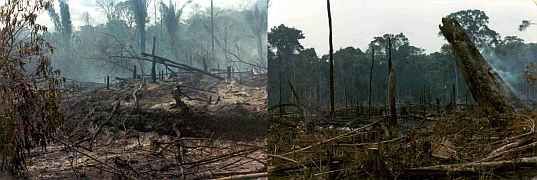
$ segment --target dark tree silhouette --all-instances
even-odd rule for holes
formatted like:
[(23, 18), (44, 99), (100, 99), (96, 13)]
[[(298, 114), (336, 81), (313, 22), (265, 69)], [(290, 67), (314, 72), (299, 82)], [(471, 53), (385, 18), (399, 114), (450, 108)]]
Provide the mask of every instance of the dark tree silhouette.
[(335, 90), (334, 73), (334, 69), (333, 50), (333, 41), (332, 22), (332, 17), (331, 13), (330, 0), (327, 0), (328, 21), (329, 23), (329, 48), (330, 48), (329, 52), (330, 56), (329, 60), (330, 66), (330, 73), (329, 71), (330, 80), (329, 78), (330, 84), (330, 117), (332, 121), (335, 120)]

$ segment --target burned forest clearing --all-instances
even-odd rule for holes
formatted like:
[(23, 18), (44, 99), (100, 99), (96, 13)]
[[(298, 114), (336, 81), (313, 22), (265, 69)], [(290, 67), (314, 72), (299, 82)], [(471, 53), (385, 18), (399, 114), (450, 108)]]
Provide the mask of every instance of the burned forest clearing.
[(176, 1), (138, 0), (98, 0), (82, 1), (46, 0), (0, 1), (0, 108), (0, 179), (24, 178), (33, 179), (222, 179), (267, 177), (267, 158), (264, 141), (269, 125), (267, 113), (266, 38), (267, 0), (215, 1), (180, 0)]
[[(128, 80), (112, 84), (107, 88), (102, 84), (94, 90), (75, 92), (62, 102), (66, 119), (61, 142), (47, 146), (45, 154), (29, 157), (32, 164), (28, 166), (33, 177), (46, 179), (69, 178), (75, 176), (110, 179), (109, 178), (131, 177), (174, 178), (178, 173), (189, 179), (199, 179), (223, 177), (234, 175), (262, 173), (265, 167), (266, 159), (263, 142), (268, 124), (264, 109), (265, 104), (266, 90), (261, 82), (266, 81), (263, 76), (254, 77), (237, 81), (221, 81), (205, 77), (194, 82), (185, 78), (179, 86), (183, 93), (185, 107), (176, 107), (174, 93), (177, 89), (176, 80), (164, 80), (153, 83), (145, 83), (140, 80)], [(43, 151), (36, 148), (36, 152)]]
[[(338, 49), (334, 54), (331, 46), (329, 54), (318, 57), (314, 48), (304, 48), (299, 41), (307, 37), (301, 30), (283, 25), (272, 28), (269, 34), (269, 41), (275, 50), (269, 63), (269, 87), (269, 110), (271, 125), (267, 138), (267, 151), (270, 158), (270, 179), (501, 179), (533, 179), (537, 174), (537, 137), (535, 131), (535, 111), (531, 67), (519, 68), (521, 78), (514, 81), (505, 74), (514, 70), (497, 65), (504, 58), (502, 63), (507, 64), (512, 55), (500, 56), (501, 43), (493, 49), (485, 47), (492, 38), (501, 38), (490, 29), (491, 36), (486, 37), (476, 29), (471, 29), (480, 17), (487, 17), (482, 10), (462, 10), (440, 19), (439, 33), (446, 42), (441, 52), (425, 54), (422, 49), (412, 46), (404, 34), (387, 34), (375, 37), (366, 50), (351, 47)], [(528, 64), (533, 64), (535, 56), (531, 55)], [(288, 45), (278, 44), (286, 37)], [(327, 7), (330, 21), (330, 0)], [(331, 32), (328, 40), (332, 46)], [(329, 23), (330, 32), (333, 26)]]
[(537, 179), (537, 17), (537, 0), (500, 1), (480, 0), (451, 1), (445, 0), (336, 0), (8, 0), (0, 1), (0, 179), (144, 179), (217, 180), (240, 179), (280, 180), (391, 179)]

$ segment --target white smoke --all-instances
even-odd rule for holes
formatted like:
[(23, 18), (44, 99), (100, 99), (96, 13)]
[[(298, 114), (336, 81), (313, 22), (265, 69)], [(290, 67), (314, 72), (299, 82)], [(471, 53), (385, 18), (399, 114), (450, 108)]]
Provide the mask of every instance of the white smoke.
[(501, 59), (497, 56), (495, 52), (491, 50), (480, 50), (485, 59), (490, 65), (491, 67), (500, 77), (506, 84), (511, 90), (513, 92), (518, 96), (520, 95), (520, 91), (513, 87), (516, 85), (521, 83), (523, 79), (521, 76), (522, 72), (516, 72), (515, 68), (511, 65), (513, 61), (509, 60)]

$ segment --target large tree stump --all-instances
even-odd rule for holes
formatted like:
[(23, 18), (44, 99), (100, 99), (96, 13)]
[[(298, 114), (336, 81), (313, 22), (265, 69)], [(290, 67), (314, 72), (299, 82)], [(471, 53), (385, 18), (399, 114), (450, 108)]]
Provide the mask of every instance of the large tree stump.
[(443, 23), (440, 27), (441, 32), (451, 45), (455, 56), (456, 56), (456, 64), (463, 76), (473, 97), (482, 109), (499, 113), (509, 113), (525, 107), (520, 100), (506, 83), (493, 69), (484, 58), (471, 40), (470, 35), (466, 33), (460, 24), (453, 19), (449, 18), (442, 18)]

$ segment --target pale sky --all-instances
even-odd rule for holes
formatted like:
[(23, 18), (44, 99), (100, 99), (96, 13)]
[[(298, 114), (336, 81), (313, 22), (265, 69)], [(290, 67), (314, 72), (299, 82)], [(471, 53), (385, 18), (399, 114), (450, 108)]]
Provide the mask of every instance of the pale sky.
[[(388, 33), (398, 33), (403, 32), (409, 39), (413, 45), (426, 49), (430, 53), (438, 50), (445, 41), (437, 35), (439, 31), (438, 26), (441, 22), (441, 18), (452, 12), (468, 9), (479, 9), (485, 11), (490, 18), (490, 27), (498, 32), (503, 36), (516, 35), (529, 42), (537, 42), (537, 26), (530, 27), (526, 32), (519, 32), (518, 27), (524, 19), (537, 21), (537, 5), (530, 0), (331, 0), (334, 31), (334, 50), (349, 46), (358, 47), (363, 50), (367, 48), (367, 44), (371, 41), (373, 37)], [(306, 48), (314, 47), (319, 55), (328, 53), (328, 22), (326, 8), (326, 0), (271, 0), (269, 10), (269, 28), (282, 24), (303, 30), (307, 39), (301, 41)]]
[[(92, 18), (92, 24), (100, 23), (104, 23), (105, 19), (104, 11), (97, 6), (96, 0), (66, 0), (69, 5), (74, 27), (77, 28), (81, 25), (82, 18), (82, 14), (86, 12), (89, 13)], [(214, 0), (214, 6), (218, 8), (227, 8), (232, 9), (247, 8), (254, 0)], [(190, 14), (193, 6), (198, 5), (202, 8), (210, 7), (211, 0), (192, 0), (191, 4), (185, 8), (185, 14)], [(148, 13), (151, 19), (154, 15), (155, 4), (157, 9), (159, 8), (158, 4), (161, 2), (168, 4), (171, 0), (147, 0), (151, 3), (148, 9)], [(52, 24), (46, 11), (38, 17), (38, 22), (40, 23), (49, 25), (51, 30), (53, 30)], [(175, 2), (178, 8), (189, 0), (172, 0), (172, 2)], [(59, 14), (59, 4), (57, 0), (56, 0), (55, 5), (56, 10)], [(115, 0), (118, 2), (126, 1), (128, 0)], [(150, 22), (154, 21), (152, 18)]]

